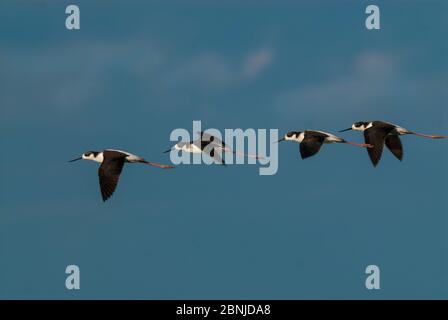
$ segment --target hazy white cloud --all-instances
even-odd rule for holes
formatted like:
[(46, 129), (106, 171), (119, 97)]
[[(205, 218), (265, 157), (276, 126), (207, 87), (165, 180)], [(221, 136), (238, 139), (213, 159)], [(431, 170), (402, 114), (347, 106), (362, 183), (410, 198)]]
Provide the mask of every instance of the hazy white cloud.
[(121, 78), (135, 82), (139, 87), (134, 89), (141, 94), (141, 100), (150, 97), (152, 102), (158, 98), (165, 102), (164, 107), (172, 102), (179, 106), (182, 102), (182, 92), (201, 91), (205, 89), (223, 90), (233, 86), (244, 85), (256, 79), (273, 60), (272, 49), (264, 48), (242, 53), (240, 57), (230, 57), (218, 52), (198, 52), (184, 57), (173, 49), (169, 50), (140, 38), (135, 38), (124, 41), (88, 41), (65, 43), (56, 45), (25, 50), (12, 47), (0, 47), (0, 101), (5, 118), (20, 118), (20, 113), (33, 102), (33, 108), (45, 108), (54, 110), (56, 115), (83, 109), (109, 94), (114, 93), (120, 84)]
[[(347, 70), (331, 79), (320, 82), (309, 83), (286, 90), (279, 94), (276, 101), (276, 106), (280, 113), (289, 117), (294, 114), (313, 119), (318, 114), (326, 116), (321, 117), (321, 121), (331, 121), (331, 116), (348, 112), (358, 116), (374, 113), (389, 112), (392, 103), (401, 102), (393, 106), (395, 111), (399, 108), (406, 108), (411, 102), (428, 100), (433, 94), (442, 95), (441, 79), (424, 79), (411, 77), (405, 70), (406, 63), (405, 58), (394, 54), (387, 54), (376, 52), (370, 52), (361, 54), (353, 60), (352, 64)], [(389, 103), (379, 103), (386, 101)]]
[(1, 71), (0, 76), (0, 100), (5, 112), (12, 114), (20, 114), (21, 107), (28, 106), (32, 100), (35, 108), (51, 108), (57, 111), (64, 111), (81, 108), (94, 98), (103, 94), (106, 89), (111, 72), (121, 72), (138, 76), (155, 75), (155, 69), (163, 63), (163, 56), (159, 49), (142, 41), (135, 40), (122, 43), (110, 42), (85, 42), (39, 48), (27, 51), (15, 50), (11, 48), (0, 48), (1, 53), (0, 65)]
[(399, 57), (393, 54), (385, 54), (373, 51), (360, 54), (355, 58), (353, 71), (361, 75), (369, 76), (374, 77), (376, 76), (386, 78), (384, 77), (393, 76), (397, 72), (400, 67)]
[(245, 63), (243, 67), (243, 76), (251, 78), (256, 76), (260, 73), (272, 62), (273, 58), (273, 52), (271, 48), (263, 48), (250, 54)]
[(249, 53), (247, 58), (233, 61), (221, 54), (209, 52), (195, 55), (186, 59), (180, 63), (172, 66), (167, 66), (167, 73), (165, 77), (165, 83), (170, 86), (178, 86), (193, 85), (201, 87), (216, 88), (222, 88), (231, 85), (241, 84), (241, 80), (254, 79), (273, 61), (273, 52), (271, 48), (262, 48)]
[(173, 87), (177, 86), (190, 85), (205, 87), (219, 87), (229, 84), (234, 78), (234, 67), (221, 56), (213, 53), (202, 53), (174, 65), (166, 66), (166, 72), (164, 78), (165, 85)]

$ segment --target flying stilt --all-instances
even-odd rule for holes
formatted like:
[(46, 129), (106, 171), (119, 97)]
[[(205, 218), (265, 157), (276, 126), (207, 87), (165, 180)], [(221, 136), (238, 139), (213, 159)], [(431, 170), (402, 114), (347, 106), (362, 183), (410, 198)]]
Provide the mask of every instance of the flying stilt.
[(318, 153), (322, 145), (322, 144), (337, 143), (341, 143), (348, 144), (360, 147), (372, 147), (368, 144), (360, 144), (352, 142), (347, 141), (332, 134), (320, 131), (312, 130), (306, 130), (302, 132), (298, 131), (293, 131), (289, 132), (282, 138), (277, 142), (286, 141), (294, 141), (300, 143), (300, 153), (303, 160), (314, 155)]
[(395, 157), (401, 161), (403, 158), (403, 149), (401, 141), (399, 137), (401, 135), (406, 135), (411, 134), (427, 138), (438, 139), (447, 138), (444, 136), (430, 135), (414, 132), (394, 124), (383, 121), (370, 121), (366, 122), (354, 122), (351, 127), (340, 131), (342, 132), (350, 130), (363, 131), (366, 144), (372, 144), (374, 148), (369, 148), (368, 151), (369, 156), (373, 165), (377, 166), (381, 158), (383, 150), (385, 144)]
[(259, 159), (263, 158), (255, 155), (238, 152), (233, 150), (220, 139), (212, 135), (208, 134), (204, 132), (198, 132), (200, 137), (198, 139), (187, 142), (179, 142), (169, 149), (164, 152), (165, 153), (171, 152), (171, 150), (179, 150), (190, 153), (203, 153), (208, 155), (213, 158), (216, 162), (220, 164), (225, 165), (225, 161), (222, 157), (222, 152), (228, 153), (232, 153), (236, 155)]
[(100, 152), (96, 151), (89, 151), (84, 153), (79, 157), (68, 162), (73, 162), (79, 160), (91, 160), (101, 164), (98, 170), (100, 188), (103, 201), (106, 201), (114, 192), (118, 183), (119, 179), (124, 163), (140, 163), (164, 169), (169, 169), (174, 168), (174, 166), (155, 163), (146, 161), (145, 159), (127, 152), (118, 150), (108, 149)]

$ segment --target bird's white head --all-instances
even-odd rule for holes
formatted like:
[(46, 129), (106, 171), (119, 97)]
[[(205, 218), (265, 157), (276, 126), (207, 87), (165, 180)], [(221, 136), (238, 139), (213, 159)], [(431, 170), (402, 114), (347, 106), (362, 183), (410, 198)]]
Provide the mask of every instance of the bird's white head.
[(95, 161), (101, 163), (103, 162), (103, 154), (102, 152), (94, 151), (87, 151), (82, 154), (81, 157), (79, 157), (69, 161), (69, 162), (73, 162), (79, 160), (90, 160)]
[(343, 130), (338, 131), (341, 132), (352, 130), (359, 131), (364, 131), (370, 127), (371, 125), (371, 123), (369, 122), (354, 122), (351, 127)]
[(186, 143), (179, 143), (174, 146), (175, 151), (176, 150), (179, 150), (187, 152), (188, 152), (192, 151), (190, 150), (191, 148), (190, 144)]
[(97, 161), (101, 153), (96, 151), (88, 151), (82, 154), (82, 159), (86, 160), (90, 160)]
[(352, 130), (361, 131), (362, 131), (366, 130), (369, 124), (368, 122), (356, 122), (352, 124)]
[(171, 148), (169, 149), (164, 152), (165, 153), (171, 152), (172, 150), (181, 151), (191, 152), (189, 144), (184, 142), (180, 142), (176, 144)]
[(303, 139), (303, 135), (302, 132), (296, 131), (292, 131), (285, 134), (285, 136), (279, 140), (278, 141), (278, 142), (285, 141), (295, 141), (300, 143)]

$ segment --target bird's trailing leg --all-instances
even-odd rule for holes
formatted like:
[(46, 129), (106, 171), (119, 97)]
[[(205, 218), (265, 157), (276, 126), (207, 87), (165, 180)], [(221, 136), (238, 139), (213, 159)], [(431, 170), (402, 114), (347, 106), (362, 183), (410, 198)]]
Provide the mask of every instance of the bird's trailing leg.
[(147, 164), (147, 165), (160, 168), (165, 169), (170, 169), (175, 168), (174, 166), (170, 165), (161, 164), (145, 161), (147, 160), (144, 160), (140, 162), (146, 164)]
[(235, 151), (233, 151), (234, 154), (240, 156), (244, 157), (253, 158), (258, 160), (261, 159), (266, 159), (262, 156), (259, 156), (255, 154), (243, 153)]
[(434, 139), (440, 139), (447, 138), (446, 136), (430, 135), (419, 133), (411, 131), (410, 130), (410, 134), (412, 134), (423, 137)]
[(374, 147), (370, 144), (361, 144), (353, 142), (343, 140), (345, 141), (342, 142), (348, 144), (359, 147), (371, 148)]
[(256, 155), (256, 154), (245, 153), (236, 151), (233, 151), (232, 149), (225, 147), (223, 148), (221, 148), (221, 150), (227, 153), (232, 153), (238, 156), (246, 157), (249, 158), (253, 158), (258, 160), (259, 159), (265, 159), (264, 157)]

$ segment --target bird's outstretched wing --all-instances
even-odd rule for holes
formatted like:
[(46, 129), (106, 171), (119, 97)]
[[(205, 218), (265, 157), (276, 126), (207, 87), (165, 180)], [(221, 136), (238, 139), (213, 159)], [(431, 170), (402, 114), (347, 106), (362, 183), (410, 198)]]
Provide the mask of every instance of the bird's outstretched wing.
[(366, 130), (364, 132), (365, 143), (373, 146), (367, 149), (370, 158), (373, 165), (376, 166), (380, 160), (382, 155), (383, 150), (385, 141), (386, 138), (393, 128), (394, 127), (385, 126), (381, 127), (373, 127)]
[(221, 140), (215, 136), (209, 134), (202, 131), (197, 133), (200, 136), (200, 140), (207, 145), (210, 143), (215, 146), (217, 147), (228, 148), (228, 146)]
[(325, 137), (320, 135), (308, 135), (300, 144), (300, 152), (302, 159), (305, 159), (314, 155), (319, 151), (324, 141)]
[(210, 151), (210, 156), (218, 163), (223, 165), (227, 165), (222, 157), (222, 152), (219, 148), (215, 148)]
[(385, 144), (395, 157), (401, 161), (403, 158), (403, 149), (401, 141), (398, 135), (390, 135), (385, 138)]
[(125, 161), (125, 157), (121, 156), (117, 156), (115, 157), (105, 157), (103, 161), (98, 170), (100, 188), (103, 201), (106, 201), (114, 192), (118, 183), (121, 172)]
[(225, 162), (222, 157), (223, 152), (227, 152), (232, 149), (228, 147), (223, 141), (216, 137), (212, 135), (208, 134), (204, 132), (198, 132), (200, 139), (196, 140), (195, 143), (200, 145), (201, 150), (206, 154), (207, 154), (211, 157), (218, 163), (225, 165)]

